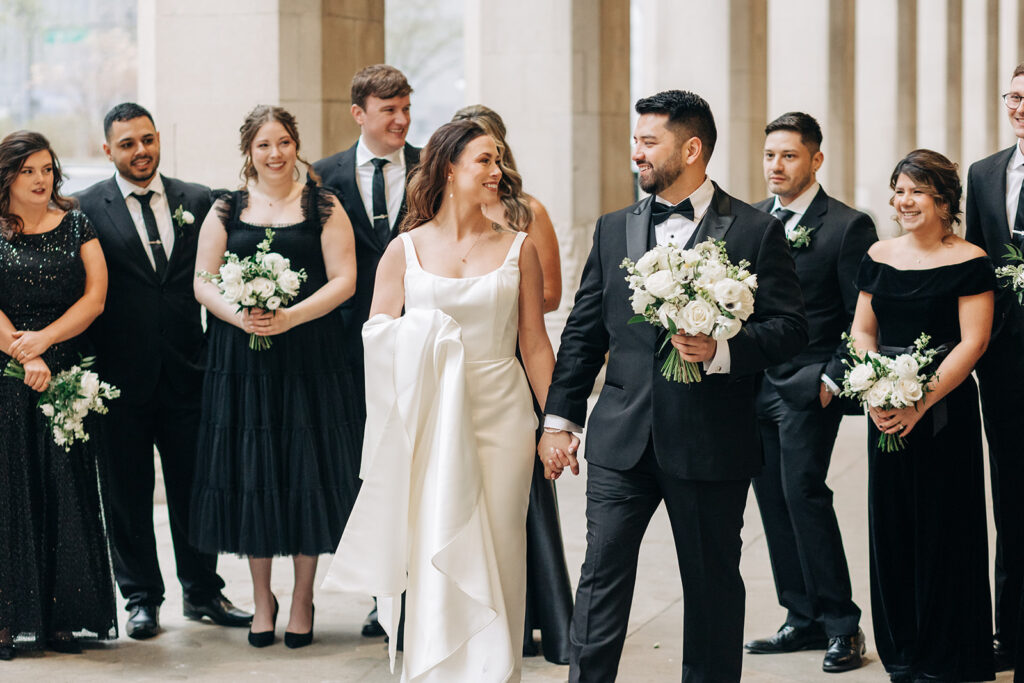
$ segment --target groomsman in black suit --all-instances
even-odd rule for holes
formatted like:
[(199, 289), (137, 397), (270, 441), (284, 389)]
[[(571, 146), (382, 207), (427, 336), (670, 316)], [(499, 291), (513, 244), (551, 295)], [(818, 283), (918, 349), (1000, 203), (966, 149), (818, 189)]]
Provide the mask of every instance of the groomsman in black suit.
[(804, 113), (790, 111), (767, 125), (763, 161), (766, 182), (773, 196), (753, 206), (782, 221), (802, 288), (810, 343), (794, 358), (765, 370), (756, 402), (766, 467), (752, 482), (765, 529), (779, 603), (788, 610), (786, 621), (776, 634), (744, 645), (750, 653), (767, 654), (826, 648), (822, 669), (829, 673), (859, 668), (865, 647), (859, 620), (861, 612), (852, 599), (852, 588), (840, 531), (826, 478), (842, 414), (861, 414), (857, 403), (836, 397), (841, 388), (847, 350), (841, 334), (848, 331), (857, 303), (856, 275), (861, 259), (878, 237), (871, 218), (827, 195), (815, 178), (823, 160), (821, 131), (816, 119)]
[[(705, 175), (717, 136), (710, 106), (694, 93), (671, 90), (637, 101), (634, 156), (642, 188), (652, 196), (598, 220), (581, 284), (563, 334), (546, 406), (545, 429), (537, 451), (552, 477), (567, 466), (578, 473), (574, 434), (586, 420), (587, 400), (607, 354), (606, 381), (591, 416), (587, 442), (587, 545), (571, 627), (570, 681), (610, 681), (615, 678), (627, 628), (642, 536), (658, 505), (664, 500), (671, 523), (684, 592), (683, 681), (740, 681), (745, 591), (739, 568), (743, 514), (750, 480), (762, 467), (755, 403), (757, 373), (793, 357), (808, 340), (799, 283), (780, 222), (725, 193)], [(621, 264), (625, 256), (635, 261), (656, 244), (692, 245), (708, 238), (724, 241), (731, 262), (747, 259), (759, 279), (753, 314), (737, 336), (720, 343), (708, 336), (675, 336), (667, 352), (703, 366), (702, 382), (687, 385), (668, 381), (661, 375), (660, 332), (649, 324), (627, 324), (634, 313)]]
[[(406, 212), (405, 191), (408, 178), (419, 160), (420, 149), (406, 142), (410, 121), (410, 97), (412, 89), (403, 73), (392, 66), (381, 64), (363, 68), (353, 76), (351, 88), (351, 114), (362, 130), (359, 139), (349, 148), (312, 164), (314, 171), (320, 176), (322, 184), (337, 195), (352, 224), (356, 247), (357, 279), (355, 294), (340, 307), (346, 330), (346, 356), (351, 364), (351, 375), (357, 386), (357, 396), (364, 397), (364, 376), (361, 328), (368, 318), (378, 263), (390, 241), (398, 234), (398, 228)], [(374, 607), (362, 627), (362, 634), (368, 638), (384, 635)]]
[(108, 493), (115, 576), (130, 615), (125, 630), (134, 639), (150, 638), (159, 632), (159, 607), (164, 599), (164, 586), (158, 561), (153, 522), (154, 444), (160, 453), (178, 577), (184, 593), (184, 616), (197, 620), (206, 617), (223, 626), (248, 626), (252, 616), (234, 607), (220, 592), (225, 583), (216, 573), (216, 556), (198, 552), (188, 541), (190, 498), (196, 454), (205, 345), (200, 308), (192, 293), (198, 230), (211, 204), (209, 188), (159, 175), (160, 138), (149, 112), (135, 103), (120, 103), (104, 117), (105, 152), (118, 172), (78, 194), (81, 207), (95, 226), (107, 262), (109, 285), (104, 312), (88, 330), (96, 348), (99, 375), (121, 389), (121, 398), (110, 403)]
[[(1013, 668), (1014, 656), (1024, 656), (1024, 631), (1021, 627), (1022, 585), (1024, 581), (1024, 463), (1020, 433), (1021, 409), (1024, 404), (1024, 316), (1013, 292), (999, 288), (996, 293), (995, 321), (988, 349), (976, 366), (989, 454), (996, 539), (995, 584), (995, 627), (994, 650), (997, 671)], [(1014, 70), (1009, 91), (1002, 96), (1013, 132), (1018, 139), (1014, 145), (972, 164), (968, 173), (965, 238), (985, 249), (996, 266), (1013, 264), (1006, 260), (1007, 244), (1024, 247), (1024, 122), (1024, 63)]]

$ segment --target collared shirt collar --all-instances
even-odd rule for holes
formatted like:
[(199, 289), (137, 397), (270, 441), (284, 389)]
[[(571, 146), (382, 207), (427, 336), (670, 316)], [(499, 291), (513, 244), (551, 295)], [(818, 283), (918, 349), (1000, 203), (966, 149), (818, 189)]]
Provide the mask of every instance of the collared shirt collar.
[[(706, 176), (703, 183), (686, 199), (690, 199), (694, 212), (694, 222), (699, 222), (709, 207), (713, 198), (714, 192), (714, 186), (710, 179)], [(666, 205), (671, 205), (673, 204), (660, 196), (656, 196), (656, 201)]]
[(781, 208), (791, 211), (795, 214), (802, 216), (806, 211), (820, 190), (820, 183), (815, 181), (796, 198), (786, 206), (782, 206), (779, 198), (776, 194), (771, 213)]
[(1019, 169), (1024, 163), (1024, 152), (1021, 148), (1021, 145), (1024, 145), (1024, 140), (1018, 140), (1018, 142), (1014, 147), (1014, 153), (1011, 158), (1009, 166), (1009, 170)]
[(159, 195), (164, 195), (164, 188), (160, 174), (156, 173), (147, 187), (139, 186), (124, 178), (120, 173), (115, 173), (115, 181), (123, 197), (126, 198), (131, 194), (144, 194), (151, 191)]
[[(377, 158), (366, 144), (361, 134), (356, 149), (356, 165), (359, 166), (365, 165), (370, 163), (372, 159)], [(380, 157), (387, 159), (393, 164), (398, 167), (405, 168), (404, 153), (404, 145), (391, 154)]]

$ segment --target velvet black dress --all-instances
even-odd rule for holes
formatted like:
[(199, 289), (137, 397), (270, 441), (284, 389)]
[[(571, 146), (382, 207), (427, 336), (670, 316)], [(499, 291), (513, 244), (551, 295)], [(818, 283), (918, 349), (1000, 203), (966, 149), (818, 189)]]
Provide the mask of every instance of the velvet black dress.
[[(260, 557), (334, 553), (358, 491), (360, 454), (354, 426), (362, 422), (345, 358), (343, 326), (340, 316), (333, 312), (272, 337), (272, 346), (265, 351), (249, 350), (249, 333), (209, 315), (209, 355), (204, 385), (196, 470), (191, 509), (191, 541), (199, 550)], [(298, 224), (273, 228), (271, 251), (290, 259), (292, 269), (304, 268), (308, 276), (290, 306), (307, 298), (328, 281), (321, 246), (321, 232), (332, 206), (328, 192), (307, 184), (302, 197), (304, 220)], [(227, 232), (227, 249), (241, 257), (254, 254), (268, 227), (248, 224), (238, 218), (247, 204), (248, 193), (239, 191), (223, 196), (216, 206)]]
[[(113, 580), (101, 484), (106, 452), (102, 416), (91, 414), (84, 424), (90, 440), (73, 444), (68, 452), (54, 442), (48, 422), (37, 406), (40, 394), (15, 378), (0, 377), (0, 630), (9, 629), (20, 646), (40, 645), (55, 632), (70, 632), (81, 636), (108, 639), (117, 637)], [(83, 212), (69, 211), (57, 227), (45, 233), (15, 235), (9, 240), (0, 239), (0, 309), (18, 330), (41, 330), (64, 314), (85, 292), (85, 269), (80, 254), (81, 245), (97, 238), (92, 226)], [(42, 356), (54, 376), (93, 353), (87, 338), (80, 335), (51, 346)], [(10, 358), (0, 353), (0, 371)]]
[[(887, 672), (909, 674), (915, 680), (967, 681), (992, 680), (994, 676), (981, 425), (976, 384), (971, 375), (926, 413), (907, 437), (905, 450), (893, 453), (880, 452), (876, 442), (880, 433), (868, 419), (869, 479), (868, 491), (872, 616), (877, 650)], [(865, 256), (858, 275), (858, 289), (872, 294), (872, 307), (878, 322), (879, 346), (908, 347), (924, 332), (931, 335), (931, 347), (960, 340), (958, 298), (995, 289), (993, 266), (986, 256), (957, 264), (922, 270), (899, 270)]]

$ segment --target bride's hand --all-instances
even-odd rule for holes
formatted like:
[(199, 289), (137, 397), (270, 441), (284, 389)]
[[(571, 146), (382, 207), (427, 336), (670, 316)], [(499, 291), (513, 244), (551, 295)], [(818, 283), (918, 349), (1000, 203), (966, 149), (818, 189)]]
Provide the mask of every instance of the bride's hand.
[(919, 420), (923, 417), (925, 410), (916, 404), (899, 409), (887, 409), (869, 408), (869, 414), (878, 429), (883, 433), (905, 437), (911, 432)]

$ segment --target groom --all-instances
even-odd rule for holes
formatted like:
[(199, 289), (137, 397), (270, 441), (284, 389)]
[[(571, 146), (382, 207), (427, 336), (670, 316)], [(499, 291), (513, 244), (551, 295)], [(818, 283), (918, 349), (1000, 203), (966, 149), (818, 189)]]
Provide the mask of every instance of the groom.
[[(653, 196), (598, 219), (591, 250), (562, 340), (546, 405), (545, 431), (537, 450), (552, 477), (568, 466), (578, 474), (573, 433), (585, 423), (588, 397), (608, 353), (606, 380), (592, 415), (587, 451), (587, 549), (578, 588), (572, 624), (570, 681), (609, 681), (615, 678), (626, 632), (642, 537), (655, 510), (663, 499), (671, 521), (684, 592), (683, 681), (740, 681), (745, 590), (739, 571), (742, 520), (750, 478), (759, 472), (762, 462), (754, 404), (756, 373), (794, 356), (808, 340), (799, 284), (780, 222), (721, 191), (705, 174), (718, 135), (709, 105), (696, 94), (672, 89), (637, 101), (633, 159), (638, 166), (641, 188)], [(719, 343), (707, 336), (674, 336), (668, 352), (703, 366), (702, 381), (684, 386), (661, 377), (660, 334), (652, 325), (627, 323), (633, 315), (629, 289), (620, 266), (625, 256), (635, 260), (656, 244), (691, 245), (709, 238), (724, 241), (731, 262), (747, 259), (759, 279), (753, 314), (736, 337)]]

